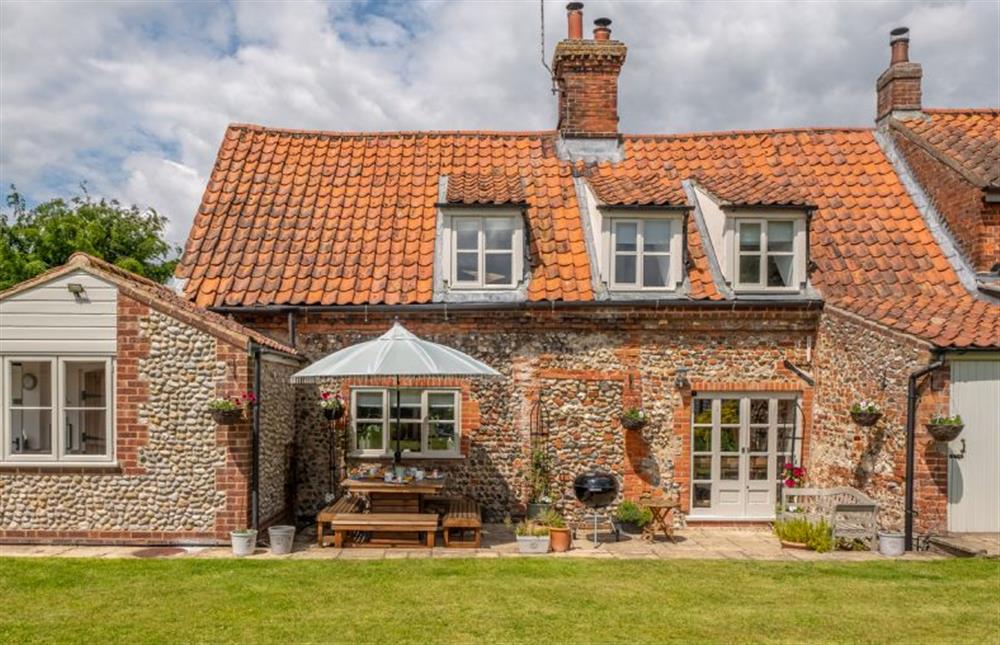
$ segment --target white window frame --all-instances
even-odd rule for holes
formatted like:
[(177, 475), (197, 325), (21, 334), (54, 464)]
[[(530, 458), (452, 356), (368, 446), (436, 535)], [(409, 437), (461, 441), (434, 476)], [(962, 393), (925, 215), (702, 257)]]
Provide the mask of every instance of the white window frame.
[[(524, 221), (520, 211), (506, 209), (488, 210), (449, 210), (445, 229), (448, 239), (445, 247), (447, 251), (447, 269), (444, 273), (448, 276), (448, 286), (453, 289), (462, 290), (514, 290), (523, 279), (524, 263)], [(485, 222), (490, 219), (509, 220), (513, 223), (512, 248), (509, 252), (512, 256), (511, 282), (503, 284), (486, 284), (485, 279), (485, 257), (490, 254), (508, 254), (506, 250), (487, 250), (485, 242)], [(457, 276), (457, 241), (456, 224), (458, 220), (478, 222), (478, 246), (476, 250), (478, 261), (478, 279), (474, 281), (458, 281)], [(472, 252), (466, 249), (462, 252)]]
[[(728, 267), (731, 283), (737, 292), (788, 293), (799, 292), (805, 282), (807, 255), (805, 236), (806, 226), (806, 215), (785, 214), (762, 216), (739, 216), (730, 218), (727, 226), (729, 258)], [(793, 225), (792, 252), (768, 252), (767, 247), (767, 234), (769, 225), (776, 222), (787, 222)], [(767, 286), (767, 257), (772, 256), (791, 256), (791, 284), (787, 286)], [(760, 249), (756, 251), (740, 251), (740, 230), (746, 224), (761, 226)], [(761, 258), (757, 283), (745, 283), (740, 280), (740, 258), (744, 256), (755, 256)]]
[[(604, 223), (602, 232), (604, 251), (601, 255), (606, 263), (604, 273), (609, 289), (613, 291), (642, 292), (659, 292), (674, 291), (683, 280), (683, 217), (659, 213), (637, 213), (626, 215), (607, 215), (602, 218)], [(669, 255), (667, 280), (664, 286), (643, 286), (643, 257), (647, 254), (643, 248), (645, 224), (650, 221), (667, 222), (670, 226), (669, 243), (669, 252), (654, 252), (649, 255)], [(619, 283), (615, 271), (616, 245), (617, 225), (621, 223), (629, 224), (633, 223), (637, 225), (636, 251), (633, 253), (636, 258), (636, 283)]]
[[(461, 390), (449, 388), (425, 388), (403, 387), (399, 392), (421, 392), (421, 417), (419, 421), (421, 429), (421, 449), (420, 453), (404, 452), (402, 456), (405, 459), (452, 458), (461, 457), (461, 440), (462, 436), (461, 417)], [(351, 388), (351, 409), (350, 444), (352, 457), (382, 457), (391, 456), (394, 452), (394, 444), (391, 437), (391, 426), (395, 419), (390, 417), (395, 388), (367, 387)], [(454, 423), (456, 436), (454, 450), (432, 450), (428, 449), (429, 424), (428, 415), (429, 411), (428, 400), (430, 394), (448, 394), (453, 396), (455, 413)], [(358, 393), (382, 393), (382, 436), (383, 440), (381, 449), (358, 450), (356, 433), (357, 423), (357, 397)]]
[[(0, 392), (2, 399), (0, 406), (0, 443), (0, 463), (37, 465), (42, 466), (65, 466), (114, 465), (116, 457), (116, 361), (109, 355), (3, 355), (0, 364), (3, 374), (0, 378)], [(53, 381), (51, 410), (53, 416), (52, 431), (55, 435), (52, 439), (53, 453), (48, 455), (28, 455), (14, 453), (12, 445), (13, 407), (11, 403), (12, 386), (9, 377), (12, 362), (50, 362)], [(65, 364), (80, 362), (103, 363), (105, 371), (105, 416), (106, 438), (104, 455), (66, 455), (66, 420), (65, 413), (68, 407), (65, 403)]]

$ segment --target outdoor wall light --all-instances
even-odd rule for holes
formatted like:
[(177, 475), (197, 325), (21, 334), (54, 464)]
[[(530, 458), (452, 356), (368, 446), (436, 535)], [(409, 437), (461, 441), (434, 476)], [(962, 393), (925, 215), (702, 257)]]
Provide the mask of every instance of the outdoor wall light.
[(67, 286), (68, 291), (74, 295), (74, 296), (79, 297), (84, 294), (85, 290), (82, 284), (78, 283), (69, 283)]
[(679, 367), (677, 371), (674, 381), (675, 386), (679, 389), (689, 389), (691, 384), (687, 376), (688, 372), (688, 368), (684, 367)]

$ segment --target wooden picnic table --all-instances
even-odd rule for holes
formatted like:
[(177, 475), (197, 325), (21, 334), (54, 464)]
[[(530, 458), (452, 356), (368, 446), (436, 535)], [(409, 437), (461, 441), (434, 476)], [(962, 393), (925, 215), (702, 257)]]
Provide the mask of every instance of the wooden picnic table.
[(656, 499), (658, 500), (644, 500), (640, 502), (642, 505), (648, 507), (652, 514), (652, 520), (643, 530), (642, 538), (650, 541), (654, 541), (658, 531), (663, 533), (671, 542), (675, 542), (673, 530), (674, 511), (680, 507), (679, 501)]
[(445, 486), (445, 477), (435, 479), (426, 478), (420, 481), (412, 480), (406, 483), (386, 482), (382, 478), (345, 479), (340, 485), (349, 492), (368, 495), (371, 513), (421, 513), (424, 509), (424, 496), (438, 494)]

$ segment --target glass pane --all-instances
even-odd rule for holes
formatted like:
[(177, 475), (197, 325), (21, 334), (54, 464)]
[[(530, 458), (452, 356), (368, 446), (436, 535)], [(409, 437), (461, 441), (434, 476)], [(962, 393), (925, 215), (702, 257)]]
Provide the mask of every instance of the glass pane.
[(769, 400), (765, 399), (751, 399), (750, 404), (750, 423), (754, 424), (769, 423)]
[(742, 284), (759, 284), (760, 280), (760, 257), (755, 255), (746, 255), (739, 258), (739, 282)]
[(365, 423), (357, 425), (356, 436), (356, 442), (358, 450), (382, 450), (383, 446), (383, 428), (382, 424)]
[(696, 424), (710, 424), (712, 421), (712, 399), (695, 399), (693, 404), (694, 410), (693, 422)]
[(632, 284), (636, 283), (636, 256), (620, 255), (615, 255), (615, 282), (621, 284)]
[(513, 256), (509, 253), (487, 253), (485, 257), (485, 280), (486, 284), (500, 285), (508, 285), (513, 282), (512, 277)]
[(704, 480), (711, 480), (711, 455), (704, 455), (702, 456), (695, 456), (693, 460), (693, 479)]
[(692, 506), (696, 508), (711, 508), (711, 484), (693, 484), (693, 497)]
[(777, 429), (777, 443), (776, 450), (784, 452), (791, 452), (793, 447), (793, 428), (790, 426), (779, 426)]
[(65, 414), (66, 453), (76, 455), (98, 455), (105, 454), (107, 437), (106, 410), (68, 410)]
[(749, 480), (767, 480), (768, 462), (768, 456), (751, 456), (749, 464)]
[(739, 456), (722, 456), (720, 459), (720, 475), (719, 479), (724, 480), (731, 481), (739, 479)]
[(478, 282), (478, 253), (460, 252), (456, 254), (456, 282)]
[(792, 286), (792, 264), (793, 256), (789, 255), (774, 256), (772, 255), (767, 257), (767, 286), (772, 287), (785, 287)]
[(52, 403), (52, 364), (47, 361), (31, 361), (15, 362), (11, 361), (10, 366), (10, 379), (11, 405), (27, 407), (50, 407)]
[(795, 401), (791, 399), (779, 399), (777, 402), (777, 423), (782, 424), (790, 424), (795, 422)]
[(697, 452), (707, 452), (711, 451), (711, 427), (696, 427), (693, 432), (693, 450)]
[(776, 478), (781, 481), (782, 477), (782, 473), (784, 468), (786, 464), (791, 464), (792, 460), (791, 455), (787, 454), (778, 454), (775, 458), (775, 466)]
[(103, 408), (106, 404), (105, 399), (105, 362), (66, 362), (65, 367), (65, 394), (67, 407)]
[(428, 395), (428, 421), (444, 420), (445, 421), (454, 420), (455, 416), (455, 399), (454, 395), (447, 393), (432, 393)]
[(737, 399), (723, 399), (720, 403), (720, 423), (725, 424), (736, 424), (740, 422), (740, 401)]
[[(400, 411), (398, 417), (404, 420), (418, 420), (422, 419), (422, 410), (421, 393), (418, 391), (400, 391)], [(389, 392), (390, 402), (390, 420), (394, 420), (397, 418), (396, 405), (396, 394), (393, 390)]]
[(739, 249), (742, 251), (756, 251), (760, 250), (760, 239), (761, 229), (759, 224), (744, 223), (739, 226)]
[(457, 440), (454, 423), (436, 422), (428, 423), (428, 450), (454, 451), (457, 447)]
[(670, 233), (671, 227), (669, 221), (658, 221), (652, 220), (645, 222), (643, 233), (643, 247), (645, 251), (652, 252), (669, 252)]
[(765, 427), (761, 428), (755, 427), (750, 429), (750, 441), (749, 450), (752, 452), (768, 452), (768, 438), (769, 430)]
[(720, 452), (739, 452), (739, 428), (720, 428)]
[(615, 251), (634, 252), (637, 250), (637, 223), (615, 223)]
[[(399, 433), (399, 447), (402, 452), (420, 452), (421, 448), (421, 423), (403, 422), (401, 425), (401, 430)], [(388, 447), (389, 452), (395, 452), (397, 445), (397, 427), (395, 422), (391, 422), (391, 428), (390, 439), (391, 443)]]
[(769, 222), (767, 230), (768, 245), (767, 245), (768, 251), (781, 252), (792, 252), (793, 248), (794, 226), (794, 222)]
[(382, 393), (376, 392), (359, 392), (356, 396), (356, 418), (361, 419), (381, 419), (383, 415)]
[(644, 256), (643, 261), (643, 287), (663, 287), (667, 285), (669, 266), (669, 256), (663, 255), (656, 255), (652, 256)]
[(514, 219), (508, 218), (489, 218), (485, 220), (484, 228), (486, 248), (488, 250), (513, 250)]
[(16, 409), (11, 411), (11, 449), (14, 454), (52, 454), (52, 410), (24, 410)]
[(456, 249), (478, 250), (479, 219), (472, 219), (456, 218), (454, 226), (456, 237)]

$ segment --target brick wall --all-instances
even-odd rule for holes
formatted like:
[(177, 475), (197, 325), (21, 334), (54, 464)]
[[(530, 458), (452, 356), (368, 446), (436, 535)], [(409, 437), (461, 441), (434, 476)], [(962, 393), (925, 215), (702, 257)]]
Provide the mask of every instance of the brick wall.
[(920, 112), (922, 102), (921, 89), (922, 67), (915, 63), (905, 62), (892, 65), (878, 78), (876, 86), (877, 93), (876, 120), (879, 121), (893, 112)]
[(622, 43), (614, 41), (566, 40), (557, 44), (553, 61), (553, 67), (559, 91), (559, 114), (558, 129), (564, 137), (616, 137), (618, 130), (618, 79), (626, 54), (626, 48)]
[(934, 204), (961, 250), (977, 271), (987, 272), (1000, 261), (1000, 204), (985, 204), (983, 191), (968, 181), (954, 170), (938, 160), (903, 135), (892, 131), (893, 141), (905, 158), (914, 175)]

